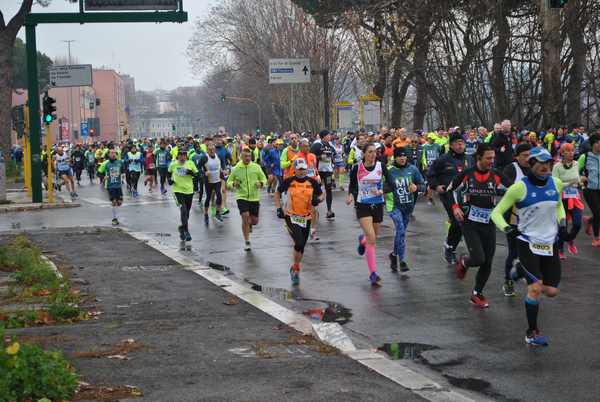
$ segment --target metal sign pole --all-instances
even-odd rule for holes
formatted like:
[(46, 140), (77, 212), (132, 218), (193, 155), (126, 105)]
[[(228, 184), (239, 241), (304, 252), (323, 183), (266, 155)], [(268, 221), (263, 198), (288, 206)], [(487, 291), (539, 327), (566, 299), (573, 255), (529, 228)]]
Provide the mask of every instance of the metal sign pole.
[(47, 163), (47, 172), (48, 202), (51, 203), (55, 201), (53, 195), (54, 191), (53, 184), (53, 168), (52, 145), (52, 132), (51, 125), (46, 125), (46, 141)]
[(290, 117), (291, 131), (294, 132), (295, 124), (294, 100), (294, 84), (290, 84)]
[(28, 95), (30, 128), (30, 139), (31, 159), (30, 163), (31, 171), (31, 180), (32, 202), (39, 203), (43, 202), (41, 171), (40, 144), (40, 107), (37, 58), (36, 39), (36, 24), (26, 24), (26, 31), (27, 70), (28, 74)]

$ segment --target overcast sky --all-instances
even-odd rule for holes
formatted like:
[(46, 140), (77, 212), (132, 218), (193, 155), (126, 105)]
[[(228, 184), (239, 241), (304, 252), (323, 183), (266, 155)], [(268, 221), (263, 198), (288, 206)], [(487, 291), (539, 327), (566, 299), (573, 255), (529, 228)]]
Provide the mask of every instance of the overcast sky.
[[(188, 13), (188, 22), (183, 24), (171, 23), (154, 24), (150, 23), (126, 24), (51, 24), (38, 26), (36, 31), (38, 50), (45, 53), (52, 58), (67, 55), (67, 44), (62, 40), (76, 40), (71, 46), (71, 53), (81, 64), (91, 64), (95, 67), (105, 66), (113, 68), (121, 73), (132, 75), (135, 79), (136, 89), (148, 90), (155, 89), (171, 89), (181, 86), (198, 85), (199, 80), (193, 76), (186, 55), (188, 42), (193, 32), (193, 22), (198, 18), (206, 15), (211, 5), (215, 4), (218, 0), (184, 0), (184, 8)], [(78, 4), (72, 4), (64, 0), (53, 0), (49, 7), (34, 6), (32, 12), (78, 12)], [(18, 11), (21, 0), (0, 0), (0, 8), (7, 22)], [(26, 35), (23, 27), (18, 35), (24, 40)]]

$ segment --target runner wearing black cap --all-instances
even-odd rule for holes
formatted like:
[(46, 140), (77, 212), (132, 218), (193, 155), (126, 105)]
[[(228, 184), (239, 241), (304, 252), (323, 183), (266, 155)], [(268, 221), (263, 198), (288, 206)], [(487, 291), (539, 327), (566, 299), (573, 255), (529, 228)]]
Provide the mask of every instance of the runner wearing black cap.
[(312, 145), (310, 151), (312, 153), (316, 156), (318, 165), (318, 172), (325, 189), (327, 212), (326, 217), (328, 219), (334, 219), (335, 215), (332, 210), (333, 188), (333, 178), (334, 166), (333, 162), (335, 157), (336, 151), (330, 142), (331, 138), (330, 132), (327, 130), (322, 130), (319, 134), (319, 138)]
[(461, 239), (462, 235), (459, 222), (455, 218), (452, 209), (454, 202), (452, 193), (447, 191), (447, 188), (455, 177), (466, 169), (469, 164), (464, 152), (465, 148), (465, 144), (462, 135), (455, 132), (450, 136), (449, 143), (449, 152), (440, 157), (434, 162), (429, 170), (428, 182), (430, 187), (437, 192), (444, 207), (447, 213), (450, 225), (443, 251), (444, 258), (450, 264), (456, 264), (456, 249)]

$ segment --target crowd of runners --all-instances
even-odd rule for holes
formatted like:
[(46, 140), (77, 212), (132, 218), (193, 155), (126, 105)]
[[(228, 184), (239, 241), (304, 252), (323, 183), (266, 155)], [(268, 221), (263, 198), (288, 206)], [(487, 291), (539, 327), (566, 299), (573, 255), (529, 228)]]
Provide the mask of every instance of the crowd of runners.
[[(528, 325), (525, 340), (530, 345), (547, 345), (547, 339), (539, 333), (537, 318), (541, 296), (557, 296), (561, 275), (561, 262), (568, 253), (577, 254), (576, 240), (582, 228), (594, 247), (600, 247), (600, 129), (588, 134), (583, 127), (575, 126), (537, 131), (516, 131), (508, 120), (494, 125), (492, 132), (483, 127), (409, 133), (406, 129), (381, 129), (377, 132), (336, 133), (324, 130), (317, 134), (288, 132), (279, 134), (230, 136), (222, 134), (181, 138), (144, 139), (123, 142), (54, 147), (51, 157), (44, 153), (43, 159), (52, 158), (58, 190), (64, 185), (72, 198), (77, 198), (75, 183), (81, 184), (82, 175), (106, 188), (112, 207), (112, 225), (119, 225), (118, 208), (123, 202), (123, 185), (131, 198), (139, 197), (141, 179), (147, 192), (156, 192), (166, 197), (170, 190), (180, 211), (179, 235), (182, 242), (192, 241), (188, 225), (195, 202), (204, 215), (203, 223), (209, 228), (211, 217), (220, 225), (230, 212), (228, 198), (233, 197), (240, 215), (244, 249), (250, 252), (252, 228), (258, 224), (263, 192), (272, 197), (277, 217), (283, 220), (294, 245), (289, 273), (293, 285), (299, 285), (302, 260), (307, 241), (319, 241), (318, 224), (320, 219), (334, 220), (333, 191), (347, 191), (346, 203), (353, 206), (361, 230), (357, 242), (357, 253), (364, 256), (371, 285), (378, 288), (383, 283), (377, 263), (377, 240), (384, 217), (389, 216), (395, 227), (394, 245), (388, 254), (391, 272), (409, 272), (409, 263), (405, 257), (405, 234), (419, 196), (432, 206), (439, 202), (447, 214), (441, 222), (446, 225), (447, 235), (441, 251), (445, 262), (454, 266), (458, 280), (464, 280), (470, 270), (476, 270), (470, 302), (481, 309), (490, 306), (483, 292), (491, 274), (498, 230), (506, 237), (508, 253), (504, 266), (504, 296), (516, 296), (515, 283), (522, 279), (528, 284), (524, 303)], [(463, 238), (468, 253), (458, 255), (457, 250)]]

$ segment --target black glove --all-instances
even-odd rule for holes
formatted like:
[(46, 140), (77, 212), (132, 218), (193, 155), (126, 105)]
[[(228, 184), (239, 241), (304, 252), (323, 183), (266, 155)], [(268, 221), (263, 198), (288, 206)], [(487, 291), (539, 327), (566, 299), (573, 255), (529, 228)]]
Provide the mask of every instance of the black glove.
[(285, 219), (285, 215), (282, 209), (283, 208), (278, 208), (277, 211), (277, 217), (281, 219)]
[(193, 175), (191, 176), (195, 175), (194, 171), (190, 169), (186, 169), (186, 174), (189, 175)]
[(175, 185), (174, 184), (174, 183), (173, 179), (169, 176), (167, 179), (168, 184), (171, 186)]
[(558, 234), (558, 238), (562, 241), (569, 241), (569, 233), (566, 226), (559, 226)]
[(515, 238), (521, 234), (516, 225), (510, 225), (506, 228), (505, 228), (504, 232), (507, 236), (511, 238)]

